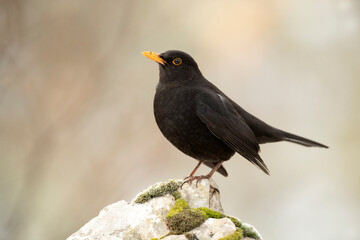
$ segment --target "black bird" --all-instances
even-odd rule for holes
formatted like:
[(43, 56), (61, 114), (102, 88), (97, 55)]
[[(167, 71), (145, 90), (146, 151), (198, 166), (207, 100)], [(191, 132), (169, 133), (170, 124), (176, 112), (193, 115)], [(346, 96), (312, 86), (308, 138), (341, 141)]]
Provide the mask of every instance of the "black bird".
[[(259, 144), (282, 141), (289, 141), (309, 147), (319, 147), (328, 148), (327, 146), (305, 138), (280, 130), (269, 125), (244, 110), (204, 77), (200, 71), (197, 64), (190, 55), (182, 51), (170, 50), (159, 55), (148, 51), (141, 53), (147, 57), (159, 63), (160, 69), (160, 77), (154, 100), (154, 113), (157, 124), (164, 136), (176, 147), (181, 151), (199, 161), (197, 165), (187, 179), (191, 181), (197, 179), (210, 178), (216, 170), (224, 176), (228, 175), (225, 169), (222, 165), (224, 161), (228, 160), (237, 152), (269, 175), (267, 166), (258, 154), (260, 149)], [(193, 176), (202, 163), (212, 168), (211, 172), (204, 176)]]

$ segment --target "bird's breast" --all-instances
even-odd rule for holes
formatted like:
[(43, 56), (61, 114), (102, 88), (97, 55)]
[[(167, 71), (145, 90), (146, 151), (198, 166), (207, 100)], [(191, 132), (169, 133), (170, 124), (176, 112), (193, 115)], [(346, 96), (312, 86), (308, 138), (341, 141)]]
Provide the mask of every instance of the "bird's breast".
[(196, 114), (196, 110), (195, 93), (192, 91), (187, 91), (184, 89), (173, 88), (173, 89), (164, 90), (156, 93), (154, 101), (154, 113), (156, 121), (160, 129), (163, 133), (168, 139), (174, 137), (178, 138), (182, 136), (182, 135), (187, 136), (198, 127), (201, 123)]
[(186, 88), (182, 87), (162, 90), (157, 92), (154, 99), (154, 113), (157, 125), (163, 134), (173, 145), (186, 154), (200, 160), (217, 160), (217, 156), (222, 156), (219, 158), (228, 159), (234, 153), (225, 144), (211, 133), (207, 127), (198, 117), (196, 113), (196, 96), (198, 93), (198, 89)]

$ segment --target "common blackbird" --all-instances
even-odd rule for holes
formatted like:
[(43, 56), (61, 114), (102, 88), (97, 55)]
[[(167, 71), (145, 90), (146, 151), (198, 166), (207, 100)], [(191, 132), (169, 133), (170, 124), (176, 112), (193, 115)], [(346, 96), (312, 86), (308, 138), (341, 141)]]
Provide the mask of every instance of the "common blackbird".
[[(267, 166), (258, 154), (260, 149), (259, 144), (282, 141), (288, 141), (310, 147), (319, 147), (328, 148), (327, 146), (311, 140), (280, 130), (269, 125), (244, 110), (204, 77), (200, 71), (197, 64), (190, 55), (181, 51), (171, 50), (160, 54), (148, 51), (141, 53), (147, 57), (159, 63), (160, 77), (154, 100), (154, 113), (157, 124), (164, 136), (176, 147), (181, 151), (199, 161), (196, 167), (187, 178), (188, 181), (210, 178), (216, 170), (226, 177), (228, 173), (222, 165), (224, 161), (229, 160), (237, 152), (269, 175)], [(193, 176), (202, 163), (212, 168), (209, 174), (202, 176)]]

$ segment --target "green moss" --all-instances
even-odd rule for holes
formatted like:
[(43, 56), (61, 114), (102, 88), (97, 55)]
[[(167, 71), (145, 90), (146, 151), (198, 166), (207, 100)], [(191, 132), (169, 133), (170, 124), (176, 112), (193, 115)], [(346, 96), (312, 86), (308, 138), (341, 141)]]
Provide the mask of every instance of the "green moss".
[(230, 219), (235, 225), (237, 228), (241, 228), (242, 227), (242, 223), (237, 219), (233, 217), (225, 215), (222, 213), (208, 208), (202, 207), (198, 208), (198, 210), (200, 210), (204, 212), (207, 216), (207, 218), (211, 218), (220, 219), (225, 217)]
[(234, 233), (231, 234), (219, 239), (220, 240), (241, 240), (243, 238), (243, 234), (241, 229), (237, 229)]
[(192, 209), (187, 209), (181, 212), (180, 212), (172, 217), (170, 217), (166, 219), (166, 223), (168, 227), (172, 232), (172, 234), (176, 234), (176, 235), (184, 233), (190, 231), (195, 228), (200, 226), (206, 219), (206, 218), (202, 213), (200, 210)]
[(260, 240), (259, 236), (255, 233), (253, 232), (248, 232), (244, 231), (244, 235), (249, 238), (251, 238), (256, 240)]
[(182, 182), (183, 181), (177, 180), (171, 180), (168, 182), (153, 185), (152, 187), (146, 190), (138, 196), (137, 197), (134, 202), (137, 203), (144, 203), (154, 198), (166, 195), (167, 194), (172, 194), (175, 198), (176, 199), (181, 197), (181, 195), (177, 190)]
[(196, 209), (191, 209), (188, 204), (185, 200), (181, 198), (176, 201), (174, 206), (169, 212), (166, 216), (166, 224), (171, 231), (171, 234), (176, 234), (176, 235), (185, 233), (199, 226), (207, 219), (206, 215), (203, 211)]
[(176, 200), (175, 205), (171, 208), (166, 216), (166, 218), (171, 217), (186, 209), (190, 209), (189, 204), (185, 201), (187, 200), (185, 200), (181, 198), (181, 199)]
[(228, 218), (234, 223), (237, 228), (242, 228), (242, 224), (239, 220), (235, 218), (230, 216), (225, 216)]
[(182, 198), (182, 196), (179, 191), (174, 191), (172, 194), (175, 199), (176, 200)]
[(242, 231), (244, 236), (247, 237), (252, 238), (256, 240), (260, 240), (262, 239), (260, 235), (252, 226), (247, 224), (243, 224), (241, 228)]
[(197, 209), (200, 210), (204, 212), (207, 216), (208, 218), (212, 218), (219, 219), (226, 217), (227, 216), (219, 212), (208, 208), (202, 207), (201, 207)]

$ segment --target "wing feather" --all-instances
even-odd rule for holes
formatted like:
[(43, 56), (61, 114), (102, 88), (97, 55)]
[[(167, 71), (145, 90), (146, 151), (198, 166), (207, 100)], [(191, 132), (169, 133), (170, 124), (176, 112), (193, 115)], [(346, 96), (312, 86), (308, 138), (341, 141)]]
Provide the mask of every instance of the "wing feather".
[(196, 96), (197, 103), (196, 108), (196, 113), (199, 118), (215, 136), (252, 163), (261, 169), (267, 174), (269, 174), (269, 170), (259, 155), (260, 148), (255, 136), (251, 129), (247, 125), (242, 117), (236, 111), (230, 102), (224, 97), (209, 91), (204, 91)]

